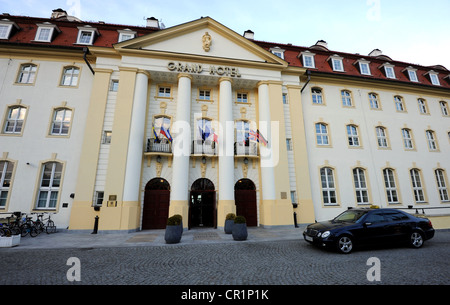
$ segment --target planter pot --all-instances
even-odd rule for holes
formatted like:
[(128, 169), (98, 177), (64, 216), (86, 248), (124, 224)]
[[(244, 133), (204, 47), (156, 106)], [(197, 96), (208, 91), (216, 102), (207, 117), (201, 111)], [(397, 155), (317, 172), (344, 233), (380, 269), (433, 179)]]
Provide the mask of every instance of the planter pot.
[(168, 225), (167, 227), (166, 225), (165, 238), (166, 243), (170, 244), (179, 243), (181, 239), (182, 229), (180, 230), (180, 225)]
[(234, 224), (234, 220), (225, 220), (225, 223), (224, 230), (226, 234), (232, 234), (232, 229)]
[(234, 240), (241, 241), (246, 240), (248, 235), (246, 223), (234, 223), (232, 229), (232, 235)]
[(0, 237), (0, 248), (3, 247), (13, 247), (19, 245), (21, 236), (20, 234), (16, 235), (13, 235), (9, 237)]
[(180, 226), (179, 224), (180, 236), (182, 236), (183, 232), (183, 222), (181, 222)]

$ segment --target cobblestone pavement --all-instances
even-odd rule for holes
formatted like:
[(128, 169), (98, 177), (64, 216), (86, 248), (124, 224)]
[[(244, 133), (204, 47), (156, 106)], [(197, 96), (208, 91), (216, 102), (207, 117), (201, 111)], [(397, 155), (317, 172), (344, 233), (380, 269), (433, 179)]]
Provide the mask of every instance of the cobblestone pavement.
[[(198, 234), (192, 233), (192, 241), (197, 236), (197, 242), (171, 245), (157, 244), (149, 245), (138, 241), (146, 234), (137, 234), (127, 237), (127, 242), (117, 246), (104, 245), (100, 246), (85, 243), (85, 247), (76, 246), (72, 247), (33, 247), (30, 240), (23, 240), (23, 246), (0, 249), (0, 285), (32, 284), (52, 285), (79, 284), (84, 285), (101, 284), (128, 285), (132, 284), (169, 285), (249, 285), (352, 284), (358, 285), (375, 284), (407, 284), (411, 285), (434, 284), (450, 284), (450, 231), (437, 231), (434, 238), (426, 242), (422, 249), (412, 249), (405, 247), (373, 248), (364, 249), (345, 255), (319, 249), (307, 243), (299, 237), (281, 240), (267, 239), (262, 238), (251, 241), (241, 241), (217, 242), (217, 234), (205, 231)], [(366, 277), (371, 266), (366, 263), (371, 256), (380, 259), (380, 281), (370, 282)], [(67, 272), (75, 265), (66, 263), (70, 257), (78, 258), (80, 263), (80, 281), (68, 282)], [(154, 234), (154, 241), (161, 234)], [(296, 235), (301, 232), (297, 228)]]

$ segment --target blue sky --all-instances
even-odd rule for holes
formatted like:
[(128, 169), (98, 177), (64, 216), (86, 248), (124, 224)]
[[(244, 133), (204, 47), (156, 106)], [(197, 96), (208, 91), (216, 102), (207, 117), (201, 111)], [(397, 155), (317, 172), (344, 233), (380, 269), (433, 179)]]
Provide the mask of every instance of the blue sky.
[(413, 0), (319, 0), (315, 1), (307, 0), (219, 0), (134, 0), (130, 1), (118, 0), (20, 0), (16, 1), (0, 0), (0, 13), (41, 17), (50, 17), (52, 9), (63, 8), (71, 14), (85, 21), (104, 21), (109, 23), (144, 26), (146, 17), (154, 17), (162, 21), (167, 28), (197, 19), (203, 16), (209, 16), (240, 34), (249, 29), (255, 32), (255, 40), (286, 43), (302, 46), (311, 46), (318, 40), (326, 40), (330, 50), (368, 55), (376, 47), (395, 60), (418, 64), (426, 66), (440, 64), (450, 70), (450, 37), (448, 33), (450, 10), (450, 0), (429, 0), (425, 1)]

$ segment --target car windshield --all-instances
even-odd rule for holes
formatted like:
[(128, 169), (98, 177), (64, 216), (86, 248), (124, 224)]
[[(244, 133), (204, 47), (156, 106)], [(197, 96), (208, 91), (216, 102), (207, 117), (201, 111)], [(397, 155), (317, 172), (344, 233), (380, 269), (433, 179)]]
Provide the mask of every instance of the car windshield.
[(335, 218), (334, 217), (333, 222), (349, 222), (354, 223), (358, 222), (361, 218), (363, 216), (367, 213), (367, 211), (355, 210), (347, 210)]

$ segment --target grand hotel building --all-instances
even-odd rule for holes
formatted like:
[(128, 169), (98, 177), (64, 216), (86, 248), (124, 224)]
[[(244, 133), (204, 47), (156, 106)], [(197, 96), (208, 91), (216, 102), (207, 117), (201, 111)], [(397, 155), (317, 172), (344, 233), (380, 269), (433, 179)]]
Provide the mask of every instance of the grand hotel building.
[(182, 214), (184, 228), (223, 227), (226, 214), (232, 212), (246, 216), (249, 226), (275, 227), (325, 220), (350, 207), (377, 205), (381, 207), (424, 208), (436, 227), (450, 228), (449, 171), (450, 167), (450, 71), (440, 65), (429, 67), (396, 61), (376, 49), (367, 55), (345, 53), (331, 50), (321, 39), (310, 48), (255, 40), (254, 33), (248, 30), (242, 35), (208, 17), (163, 29), (155, 18), (149, 18), (145, 27), (82, 21), (57, 8), (48, 19), (2, 14), (0, 23), (0, 212), (51, 212), (59, 228), (79, 231), (92, 230), (97, 215), (99, 220), (99, 231), (125, 231), (164, 228), (168, 215)]

